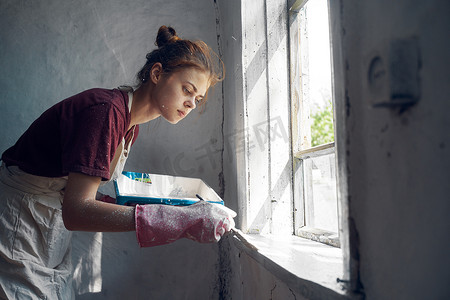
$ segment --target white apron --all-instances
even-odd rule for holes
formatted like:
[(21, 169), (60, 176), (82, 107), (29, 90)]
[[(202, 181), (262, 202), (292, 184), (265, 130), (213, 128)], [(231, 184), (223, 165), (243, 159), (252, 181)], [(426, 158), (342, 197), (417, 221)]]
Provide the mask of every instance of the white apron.
[[(54, 299), (67, 300), (74, 299), (74, 293), (72, 287), (71, 232), (66, 229), (63, 223), (61, 207), (64, 195), (63, 191), (67, 182), (67, 177), (53, 178), (31, 175), (14, 166), (7, 167), (3, 163), (0, 168), (0, 299)], [(122, 171), (128, 155), (132, 139), (126, 143), (123, 139), (111, 164), (112, 174), (111, 179), (116, 178)], [(129, 99), (129, 110), (131, 110), (132, 98), (132, 91), (128, 91)]]
[(26, 173), (15, 167), (6, 167), (3, 163), (0, 169), (0, 298), (11, 299), (73, 299), (71, 284), (71, 258), (70, 247), (71, 233), (65, 229), (62, 219), (61, 205), (63, 198), (62, 189), (66, 186), (67, 178), (49, 178), (36, 176)]

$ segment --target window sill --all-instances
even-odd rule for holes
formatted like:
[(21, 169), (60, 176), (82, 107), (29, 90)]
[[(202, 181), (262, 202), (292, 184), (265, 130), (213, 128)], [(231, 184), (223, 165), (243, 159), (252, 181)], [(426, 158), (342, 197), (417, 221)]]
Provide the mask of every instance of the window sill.
[(342, 279), (343, 269), (343, 258), (341, 249), (295, 236), (281, 236), (249, 234), (243, 234), (239, 231), (232, 239), (236, 247), (240, 250), (245, 252), (275, 276), (286, 283), (292, 290), (310, 299), (348, 299), (344, 284), (337, 279)]
[(336, 247), (340, 248), (340, 242), (338, 234), (333, 232), (328, 231), (304, 226), (304, 227), (299, 228), (296, 235), (300, 237), (304, 238)]

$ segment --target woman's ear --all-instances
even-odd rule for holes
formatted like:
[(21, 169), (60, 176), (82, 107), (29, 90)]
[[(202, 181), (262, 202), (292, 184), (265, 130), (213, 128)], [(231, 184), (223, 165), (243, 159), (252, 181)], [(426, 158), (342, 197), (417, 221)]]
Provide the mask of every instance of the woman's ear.
[(153, 83), (156, 84), (160, 79), (161, 78), (163, 69), (162, 68), (162, 64), (158, 62), (152, 66), (150, 73), (150, 78)]

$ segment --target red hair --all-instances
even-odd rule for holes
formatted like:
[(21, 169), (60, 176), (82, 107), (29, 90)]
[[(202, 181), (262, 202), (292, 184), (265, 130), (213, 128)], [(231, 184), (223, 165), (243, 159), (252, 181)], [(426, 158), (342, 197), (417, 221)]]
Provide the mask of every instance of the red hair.
[(202, 41), (194, 41), (182, 39), (178, 37), (175, 30), (171, 27), (161, 26), (158, 31), (155, 44), (159, 47), (146, 55), (147, 61), (137, 75), (138, 85), (145, 84), (149, 79), (150, 75), (150, 71), (155, 63), (161, 63), (164, 74), (171, 74), (183, 68), (193, 67), (209, 73), (209, 82), (210, 86), (214, 86), (218, 82), (223, 80), (224, 76), (224, 67), (223, 63), (214, 51), (210, 48)]

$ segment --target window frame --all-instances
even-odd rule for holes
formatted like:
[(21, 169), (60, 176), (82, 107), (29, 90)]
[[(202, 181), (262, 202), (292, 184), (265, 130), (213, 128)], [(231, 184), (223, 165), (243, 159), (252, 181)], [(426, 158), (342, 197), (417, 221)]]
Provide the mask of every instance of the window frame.
[[(301, 210), (296, 209), (294, 204), (294, 214), (297, 215), (302, 214), (302, 217), (294, 216), (295, 235), (332, 246), (340, 248), (340, 241), (338, 232), (335, 232), (320, 228), (311, 226), (308, 223), (308, 214), (312, 213), (307, 208), (308, 206), (312, 206), (313, 199), (307, 197), (305, 190), (305, 179), (302, 172), (298, 171), (300, 176), (299, 185), (303, 188), (299, 194), (299, 195), (294, 194), (294, 200), (301, 206)], [(299, 151), (294, 154), (294, 163), (298, 165), (298, 168), (303, 168), (303, 161), (306, 159), (319, 157), (330, 154), (336, 154), (335, 149), (335, 142), (324, 144)], [(302, 224), (295, 223), (295, 220), (303, 220)], [(299, 197), (299, 199), (295, 200), (295, 197)], [(337, 214), (337, 218), (339, 219), (339, 214)]]
[[(299, 144), (299, 139), (303, 137), (302, 131), (305, 125), (301, 123), (305, 118), (299, 115), (303, 106), (302, 97), (303, 93), (302, 86), (302, 63), (301, 58), (303, 53), (301, 53), (299, 30), (300, 22), (300, 11), (308, 2), (313, 0), (298, 0), (293, 3), (289, 10), (289, 35), (290, 45), (289, 49), (290, 55), (290, 72), (291, 106), (292, 149), (293, 155), (293, 183), (294, 214), (293, 223), (295, 235), (330, 245), (336, 247), (340, 247), (341, 243), (340, 238), (341, 232), (339, 208), (337, 214), (339, 227), (338, 232), (333, 232), (319, 228), (315, 228), (308, 225), (308, 219), (307, 202), (313, 200), (307, 198), (304, 191), (305, 179), (303, 172), (303, 160), (307, 158), (317, 157), (328, 154), (334, 153), (336, 156), (336, 170), (338, 165), (335, 142), (325, 144), (300, 150), (296, 149)], [(335, 109), (334, 77), (332, 73), (332, 99), (334, 126), (336, 128)], [(333, 57), (332, 34), (330, 29), (330, 53)], [(336, 194), (340, 186), (336, 185)], [(333, 69), (333, 60), (331, 57), (331, 64)], [(331, 16), (329, 13), (329, 22), (331, 22)], [(336, 201), (338, 201), (338, 195), (336, 195)], [(336, 129), (335, 131), (335, 141), (336, 139)], [(340, 176), (336, 173), (336, 177)]]
[[(336, 156), (339, 163), (337, 167), (339, 226), (341, 248), (333, 247), (294, 235), (293, 216), (293, 188), (295, 184), (293, 174), (293, 166), (295, 162), (291, 145), (284, 147), (269, 144), (272, 138), (270, 134), (265, 142), (270, 149), (261, 154), (255, 144), (253, 125), (260, 123), (261, 118), (255, 119), (255, 113), (267, 115), (267, 122), (274, 116), (281, 116), (283, 121), (290, 125), (291, 111), (291, 98), (295, 98), (289, 86), (293, 85), (289, 58), (293, 57), (290, 45), (290, 36), (294, 33), (290, 8), (305, 1), (288, 0), (280, 2), (242, 2), (241, 17), (242, 25), (239, 37), (229, 39), (230, 45), (236, 45), (235, 52), (229, 54), (236, 67), (232, 73), (239, 85), (230, 85), (231, 95), (239, 100), (226, 105), (228, 111), (234, 113), (234, 120), (226, 124), (227, 139), (233, 137), (235, 142), (230, 144), (242, 146), (225, 148), (225, 157), (232, 159), (229, 167), (225, 164), (225, 175), (237, 173), (237, 177), (227, 176), (229, 180), (236, 184), (237, 190), (226, 189), (227, 199), (236, 199), (237, 225), (250, 243), (254, 242), (259, 250), (255, 251), (243, 246), (245, 251), (254, 258), (261, 259), (261, 264), (266, 265), (269, 261), (275, 263), (277, 269), (283, 269), (276, 259), (276, 253), (270, 250), (273, 241), (282, 245), (282, 256), (289, 258), (286, 276), (287, 281), (306, 279), (322, 285), (323, 280), (310, 278), (309, 268), (303, 266), (301, 270), (306, 270), (306, 274), (297, 274), (290, 269), (298, 265), (294, 262), (299, 258), (313, 259), (316, 255), (314, 251), (322, 247), (328, 251), (342, 254), (342, 264), (333, 281), (339, 289), (333, 289), (339, 292), (357, 290), (358, 267), (354, 251), (355, 239), (348, 216), (347, 151), (346, 114), (349, 110), (345, 103), (345, 77), (346, 73), (341, 43), (342, 29), (340, 1), (329, 1), (332, 71), (334, 75), (332, 90), (335, 103), (335, 141)], [(277, 209), (283, 203), (289, 210), (283, 216), (286, 222), (287, 231), (281, 235), (270, 228), (268, 232), (263, 232), (255, 225), (264, 224), (275, 224), (274, 228), (280, 225), (273, 217), (273, 209)], [(283, 177), (271, 176), (272, 157), (276, 157), (281, 149), (283, 155), (289, 151), (289, 160), (285, 160)], [(270, 186), (268, 197), (264, 197), (265, 201), (261, 201), (261, 189), (254, 177), (268, 182)], [(266, 241), (268, 252), (264, 254), (256, 243)], [(278, 201), (279, 191), (285, 192), (291, 198)], [(310, 249), (312, 253), (307, 254), (300, 252), (296, 254), (296, 249), (301, 250)], [(310, 242), (314, 247), (304, 247), (298, 244)], [(262, 162), (263, 166), (254, 164), (255, 157)], [(325, 265), (321, 274), (328, 271), (330, 265)], [(243, 54), (235, 60), (233, 54), (237, 52)], [(284, 101), (269, 101), (275, 99), (286, 99), (287, 111)], [(237, 246), (241, 246), (239, 239), (233, 238)], [(287, 127), (292, 138), (292, 126)], [(255, 209), (259, 210), (257, 215), (250, 213)], [(292, 243), (284, 243), (283, 239), (289, 239)], [(280, 57), (287, 57), (288, 61), (280, 60)], [(312, 264), (311, 268), (315, 269), (319, 266)], [(289, 95), (284, 95), (284, 88)], [(353, 244), (349, 245), (351, 236)], [(285, 72), (288, 78), (283, 77)]]

